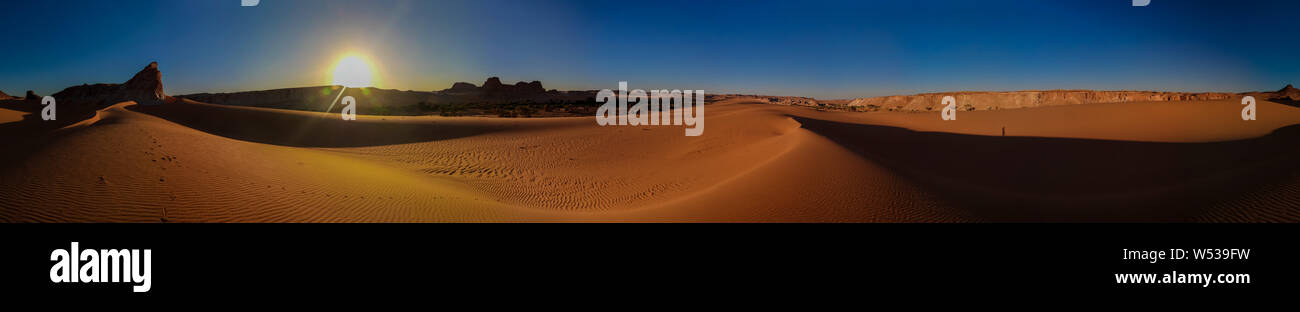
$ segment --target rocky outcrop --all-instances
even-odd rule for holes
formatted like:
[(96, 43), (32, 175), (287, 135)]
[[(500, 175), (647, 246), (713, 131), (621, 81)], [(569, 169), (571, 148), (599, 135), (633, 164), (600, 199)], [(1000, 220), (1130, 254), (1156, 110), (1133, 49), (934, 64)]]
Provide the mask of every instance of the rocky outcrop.
[(494, 93), (499, 91), (503, 89), (503, 85), (498, 77), (489, 77), (484, 83), (481, 89), (484, 93)]
[(1225, 100), (1238, 95), (1230, 93), (1192, 93), (1170, 92), (1136, 91), (1049, 90), (1045, 91), (977, 92), (954, 92), (865, 98), (853, 99), (846, 104), (850, 107), (864, 107), (871, 110), (910, 111), (931, 111), (943, 109), (940, 101), (946, 96), (952, 96), (956, 99), (960, 110), (986, 110), (1023, 108), (1081, 104), (1156, 101)]
[(464, 82), (458, 82), (453, 84), (452, 88), (443, 90), (442, 93), (469, 95), (476, 95), (482, 98), (493, 100), (528, 100), (539, 96), (548, 92), (540, 81), (524, 82), (518, 82), (513, 85), (506, 85), (501, 82), (500, 78), (496, 77), (490, 77), (484, 83), (482, 87), (477, 87), (470, 83)]
[[(157, 63), (151, 63), (122, 84), (101, 83), (95, 84), (86, 84), (69, 87), (50, 95), (57, 101), (57, 111), (59, 123), (52, 123), (52, 125), (62, 126), (92, 117), (100, 110), (118, 103), (132, 101), (144, 105), (160, 104), (173, 101), (173, 99), (165, 94), (162, 87), (161, 76)], [(44, 98), (29, 89), (21, 101), (6, 103), (7, 108), (33, 113), (40, 112), (46, 107), (40, 101)]]
[(60, 102), (60, 107), (64, 107), (65, 103), (69, 105), (104, 106), (127, 101), (134, 101), (139, 104), (146, 105), (153, 105), (162, 104), (170, 99), (165, 95), (161, 80), (161, 73), (156, 62), (152, 62), (123, 84), (87, 84), (67, 88), (52, 95)]
[(152, 62), (122, 85), (121, 96), (125, 99), (133, 100), (140, 104), (147, 105), (161, 104), (167, 97), (164, 92), (162, 82), (162, 77), (156, 62)]
[(545, 93), (546, 89), (542, 85), (540, 81), (533, 81), (528, 83), (519, 82), (515, 85), (516, 91), (521, 93), (528, 94), (534, 94)]
[(0, 91), (0, 100), (13, 100), (18, 98), (11, 96), (7, 94), (2, 91)]
[(1300, 89), (1295, 89), (1290, 83), (1283, 88), (1273, 94), (1273, 96), (1269, 99), (1285, 100), (1296, 101), (1300, 101)]

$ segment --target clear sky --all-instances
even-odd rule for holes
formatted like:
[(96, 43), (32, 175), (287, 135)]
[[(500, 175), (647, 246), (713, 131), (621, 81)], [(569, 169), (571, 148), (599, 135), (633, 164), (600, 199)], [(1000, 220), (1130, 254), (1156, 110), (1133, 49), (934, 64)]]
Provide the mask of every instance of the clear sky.
[(460, 80), (478, 84), (491, 75), (508, 82), (542, 80), (546, 87), (564, 90), (613, 88), (622, 80), (637, 88), (703, 89), (715, 93), (748, 93), (841, 98), (958, 90), (1103, 89), (1190, 91), (1269, 91), (1300, 80), (1300, 1), (1229, 1), (1153, 0), (1149, 7), (1131, 7), (1131, 0), (1025, 1), (552, 1), (546, 0), (402, 1), (262, 0), (258, 7), (239, 7), (239, 0), (95, 1), (7, 1), (0, 23), (0, 90), (12, 94), (31, 89), (45, 95), (81, 83), (122, 82), (151, 61), (159, 61), (168, 94), (240, 91), (329, 84), (333, 64), (345, 53), (367, 55), (376, 65), (376, 87), (407, 90), (441, 90)]

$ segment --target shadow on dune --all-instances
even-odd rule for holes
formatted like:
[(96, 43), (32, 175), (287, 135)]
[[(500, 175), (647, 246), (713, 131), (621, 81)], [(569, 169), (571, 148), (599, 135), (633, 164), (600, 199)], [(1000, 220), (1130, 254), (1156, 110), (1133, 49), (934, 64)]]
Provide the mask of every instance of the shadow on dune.
[(0, 124), (0, 134), (8, 135), (12, 133), (20, 133), (30, 135), (48, 132), (92, 118), (102, 109), (115, 104), (102, 101), (83, 102), (75, 101), (64, 101), (57, 103), (57, 120), (47, 121), (41, 119), (41, 111), (44, 107), (39, 101), (17, 100), (5, 100), (0, 102), (1, 108), (27, 113), (21, 121)]
[(44, 147), (49, 140), (47, 135), (59, 127), (50, 123), (42, 123), (39, 113), (24, 115), (22, 120), (0, 124), (0, 136), (3, 140), (4, 148), (0, 150), (0, 174), (6, 173), (13, 168), (25, 163), (32, 153)]
[(506, 122), (490, 123), (461, 120), (417, 121), (396, 121), (368, 120), (342, 121), (337, 114), (319, 114), (244, 108), (192, 102), (152, 106), (133, 105), (126, 109), (156, 116), (198, 130), (233, 139), (269, 144), (299, 147), (361, 147), (445, 140), (521, 128), (516, 124)]
[(1185, 221), (1201, 215), (1210, 203), (1239, 199), (1249, 191), (1274, 184), (1293, 175), (1300, 167), (1300, 125), (1281, 128), (1264, 137), (1235, 141), (1207, 143), (1159, 143), (1059, 138), (985, 136), (915, 131), (894, 127), (844, 123), (792, 116), (807, 129), (819, 134), (928, 188), (955, 206), (992, 221)]
[(22, 166), (33, 154), (57, 141), (59, 136), (68, 134), (59, 129), (93, 118), (98, 114), (98, 110), (108, 106), (101, 103), (59, 103), (56, 120), (48, 121), (42, 119), (40, 101), (13, 100), (0, 101), (0, 108), (9, 109), (26, 113), (22, 120), (0, 124), (0, 139), (3, 139), (4, 148), (0, 150), (0, 174), (6, 173), (13, 168)]
[(1284, 98), (1279, 98), (1281, 99), (1271, 99), (1267, 100), (1267, 101), (1276, 103), (1293, 107), (1300, 108), (1300, 101), (1292, 100)]

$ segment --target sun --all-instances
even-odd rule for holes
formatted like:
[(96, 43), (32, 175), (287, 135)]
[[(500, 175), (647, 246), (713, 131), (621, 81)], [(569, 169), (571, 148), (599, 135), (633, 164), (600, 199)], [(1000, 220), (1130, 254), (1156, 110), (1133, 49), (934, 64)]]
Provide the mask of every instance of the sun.
[(373, 67), (367, 59), (359, 55), (349, 54), (341, 58), (334, 67), (332, 84), (348, 87), (368, 87), (372, 86)]

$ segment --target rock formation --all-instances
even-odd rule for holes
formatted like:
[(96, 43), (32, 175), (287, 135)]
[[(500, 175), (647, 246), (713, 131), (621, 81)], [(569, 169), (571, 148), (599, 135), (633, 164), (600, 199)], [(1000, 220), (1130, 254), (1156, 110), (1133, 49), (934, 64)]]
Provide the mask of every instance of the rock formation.
[(33, 91), (31, 90), (27, 90), (24, 97), (25, 100), (33, 101), (34, 100), (40, 100), (42, 97), (38, 95)]
[(497, 92), (503, 88), (503, 85), (498, 77), (491, 77), (486, 80), (480, 90), (485, 93), (493, 93)]
[(126, 101), (134, 101), (143, 105), (151, 105), (162, 104), (170, 98), (164, 94), (161, 79), (161, 73), (158, 69), (158, 63), (152, 62), (123, 84), (89, 84), (67, 88), (52, 95), (59, 101), (61, 108), (66, 103), (86, 104), (96, 106), (104, 106)]
[(528, 94), (532, 94), (545, 93), (546, 89), (542, 85), (540, 81), (533, 81), (528, 83), (518, 82), (515, 86), (517, 92)]
[(1270, 99), (1300, 101), (1300, 89), (1295, 89), (1290, 83), (1283, 88), (1276, 92), (1274, 94)]
[(166, 100), (166, 96), (163, 89), (161, 72), (159, 71), (157, 62), (152, 62), (122, 85), (121, 96), (125, 99), (132, 100), (143, 105), (151, 105), (160, 104)]
[(458, 82), (453, 84), (452, 88), (443, 90), (442, 93), (469, 94), (475, 94), (480, 97), (495, 100), (525, 100), (532, 99), (547, 92), (540, 81), (524, 82), (518, 82), (513, 85), (504, 85), (498, 77), (490, 77), (484, 82), (482, 87), (477, 87), (471, 83), (463, 82)]

